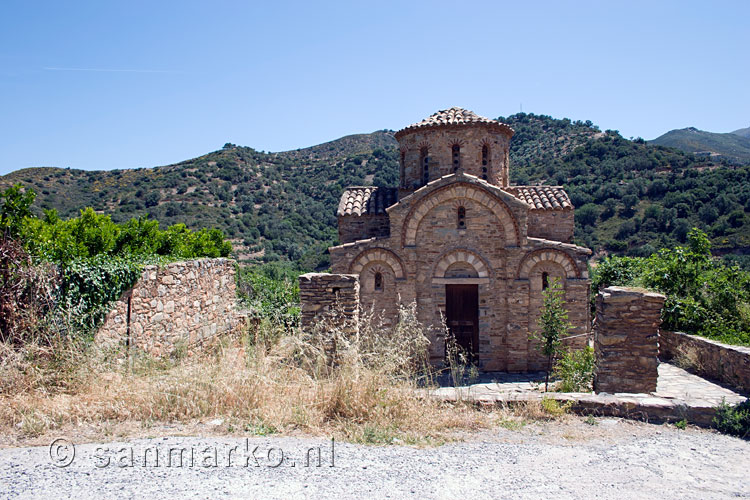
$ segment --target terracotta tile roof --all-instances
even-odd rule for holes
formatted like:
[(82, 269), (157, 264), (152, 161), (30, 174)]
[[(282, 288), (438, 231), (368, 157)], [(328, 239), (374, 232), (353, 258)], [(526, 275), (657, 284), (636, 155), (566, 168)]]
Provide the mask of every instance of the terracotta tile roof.
[(499, 121), (480, 116), (472, 111), (457, 107), (453, 107), (446, 110), (442, 110), (419, 122), (408, 126), (396, 133), (397, 137), (404, 132), (422, 128), (442, 126), (448, 126), (472, 124), (492, 124), (498, 126), (511, 135), (515, 132), (510, 126)]
[(564, 210), (573, 209), (572, 203), (568, 195), (562, 187), (558, 186), (511, 186), (504, 189), (522, 201), (530, 205), (532, 210)]
[(385, 209), (398, 201), (398, 189), (369, 186), (351, 186), (346, 188), (341, 197), (337, 212), (337, 216), (359, 215), (367, 215), (386, 214)]

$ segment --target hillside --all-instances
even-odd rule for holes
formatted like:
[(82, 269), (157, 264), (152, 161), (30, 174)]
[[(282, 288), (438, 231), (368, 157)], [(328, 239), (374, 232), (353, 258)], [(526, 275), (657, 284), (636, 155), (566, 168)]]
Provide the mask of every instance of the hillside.
[(93, 171), (53, 168), (28, 168), (0, 177), (0, 189), (19, 182), (38, 191), (37, 208), (56, 208), (62, 217), (77, 215), (80, 208), (88, 206), (111, 213), (117, 223), (135, 216), (149, 214), (165, 225), (183, 222), (192, 228), (219, 227), (232, 238), (238, 259), (289, 260), (302, 262), (308, 268), (327, 264), (325, 249), (337, 240), (335, 211), (340, 193), (345, 185), (366, 183), (397, 184), (397, 156), (392, 145), (387, 151), (378, 146), (395, 143), (388, 131), (346, 137), (313, 148), (277, 153), (262, 153), (250, 148), (227, 144), (220, 150), (173, 165), (129, 170)]
[(649, 142), (654, 144), (676, 148), (686, 152), (723, 158), (741, 164), (750, 163), (750, 134), (750, 129), (743, 129), (730, 133), (711, 133), (691, 127), (683, 129), (670, 131)]
[(739, 129), (732, 132), (732, 134), (738, 135), (745, 138), (749, 138), (750, 140), (750, 127), (746, 127), (748, 128)]
[(356, 134), (343, 137), (339, 139), (311, 147), (283, 152), (277, 154), (287, 159), (298, 161), (306, 161), (329, 160), (347, 157), (359, 154), (367, 154), (378, 148), (388, 149), (397, 148), (397, 142), (393, 135), (395, 131), (387, 130), (382, 130), (367, 134)]
[[(265, 153), (229, 144), (215, 152), (176, 164), (156, 168), (94, 172), (52, 168), (23, 169), (0, 178), (0, 189), (18, 181), (38, 191), (37, 208), (57, 208), (63, 217), (74, 215), (85, 205), (111, 213), (117, 222), (149, 213), (164, 225), (183, 222), (192, 228), (220, 227), (234, 240), (236, 256), (243, 260), (292, 260), (307, 268), (327, 266), (326, 247), (337, 242), (335, 209), (342, 189), (348, 185), (397, 185), (398, 155), (391, 131), (379, 132), (349, 136), (314, 147), (279, 153)], [(750, 166), (739, 166), (720, 160), (695, 155), (638, 140), (629, 141), (614, 131), (601, 131), (591, 123), (530, 114), (517, 114), (501, 119), (517, 130), (511, 144), (511, 175), (513, 184), (540, 183), (565, 185), (577, 209), (576, 241), (598, 251), (642, 255), (661, 247), (683, 243), (689, 227), (696, 225), (708, 232), (718, 252), (744, 252), (750, 248), (750, 223), (745, 213), (750, 210)]]

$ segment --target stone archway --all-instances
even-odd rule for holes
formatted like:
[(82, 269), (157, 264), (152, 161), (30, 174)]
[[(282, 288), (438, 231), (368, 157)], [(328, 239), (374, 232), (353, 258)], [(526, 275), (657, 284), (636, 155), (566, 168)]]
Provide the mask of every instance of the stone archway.
[(489, 270), (487, 265), (482, 258), (472, 251), (465, 249), (457, 249), (449, 252), (442, 256), (436, 265), (433, 274), (433, 278), (446, 278), (446, 273), (451, 267), (458, 263), (467, 263), (475, 272), (477, 278), (489, 278)]
[(562, 267), (565, 271), (565, 277), (572, 279), (581, 277), (577, 265), (571, 256), (561, 250), (549, 248), (545, 248), (537, 250), (526, 255), (519, 266), (517, 277), (520, 279), (528, 279), (531, 270), (540, 263), (547, 262), (552, 262)]
[(371, 248), (362, 252), (353, 259), (349, 267), (350, 274), (360, 274), (362, 270), (368, 263), (375, 262), (381, 262), (389, 267), (397, 279), (404, 279), (405, 273), (403, 264), (397, 255), (388, 249), (382, 248)]
[(402, 246), (415, 246), (418, 228), (422, 220), (434, 207), (457, 198), (463, 198), (472, 200), (490, 210), (495, 216), (503, 229), (507, 245), (520, 246), (521, 242), (521, 236), (517, 221), (505, 203), (494, 195), (479, 187), (463, 182), (449, 185), (434, 191), (417, 202), (405, 219), (402, 234)]

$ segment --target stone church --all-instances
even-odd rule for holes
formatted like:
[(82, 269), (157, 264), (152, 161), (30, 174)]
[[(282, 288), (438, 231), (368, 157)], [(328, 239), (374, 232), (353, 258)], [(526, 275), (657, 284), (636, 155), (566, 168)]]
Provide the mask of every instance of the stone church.
[(400, 183), (398, 187), (351, 186), (342, 194), (337, 214), (341, 245), (330, 248), (332, 273), (359, 275), (359, 298), (361, 310), (381, 315), (389, 323), (397, 322), (398, 304), (416, 302), (420, 322), (431, 331), (431, 360), (438, 363), (445, 356), (445, 336), (442, 321), (482, 370), (523, 372), (541, 369), (545, 361), (529, 338), (529, 332), (536, 329), (542, 303), (542, 292), (556, 277), (561, 281), (575, 336), (569, 344), (584, 345), (590, 328), (587, 259), (591, 250), (572, 244), (574, 229), (574, 208), (566, 192), (560, 186), (511, 186), (509, 182), (509, 144), (514, 131), (508, 124), (479, 116), (457, 106), (437, 113), (394, 134), (400, 146)]

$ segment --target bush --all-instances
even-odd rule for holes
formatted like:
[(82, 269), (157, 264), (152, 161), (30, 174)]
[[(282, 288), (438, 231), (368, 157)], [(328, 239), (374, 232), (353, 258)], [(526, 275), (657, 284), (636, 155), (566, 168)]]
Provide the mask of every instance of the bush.
[(39, 329), (39, 321), (52, 309), (54, 302), (54, 294), (59, 284), (58, 275), (47, 266), (35, 266), (32, 260), (19, 243), (9, 238), (0, 236), (0, 341), (20, 345), (30, 340)]
[(562, 392), (588, 392), (592, 390), (593, 377), (594, 373), (595, 359), (593, 348), (587, 346), (582, 350), (570, 350), (563, 353), (554, 370), (554, 374), (560, 381), (557, 387), (557, 391)]
[(156, 263), (155, 259), (113, 258), (104, 255), (100, 255), (90, 259), (77, 260), (62, 268), (61, 273), (62, 284), (56, 297), (56, 307), (55, 316), (58, 321), (57, 330), (64, 333), (89, 336), (102, 321), (108, 312), (110, 304), (118, 299), (137, 282), (141, 275), (143, 265), (147, 263)]
[(705, 233), (695, 228), (688, 232), (687, 246), (661, 250), (647, 258), (631, 257), (612, 257), (602, 260), (592, 271), (592, 301), (601, 288), (612, 285), (644, 287), (664, 293), (667, 297), (662, 314), (663, 328), (697, 334), (734, 344), (750, 345), (750, 273), (743, 271), (736, 265), (727, 265), (724, 260), (712, 258), (710, 241)]
[(251, 310), (252, 315), (257, 319), (269, 321), (273, 324), (288, 327), (298, 325), (300, 311), (299, 306), (299, 288), (298, 277), (302, 272), (291, 267), (287, 267), (276, 264), (266, 264), (268, 265), (240, 269), (237, 274), (238, 290), (241, 299)]
[(739, 437), (746, 439), (750, 438), (750, 398), (743, 402), (733, 406), (727, 404), (723, 401), (717, 409), (717, 413), (713, 420), (713, 423), (717, 430), (723, 433)]

